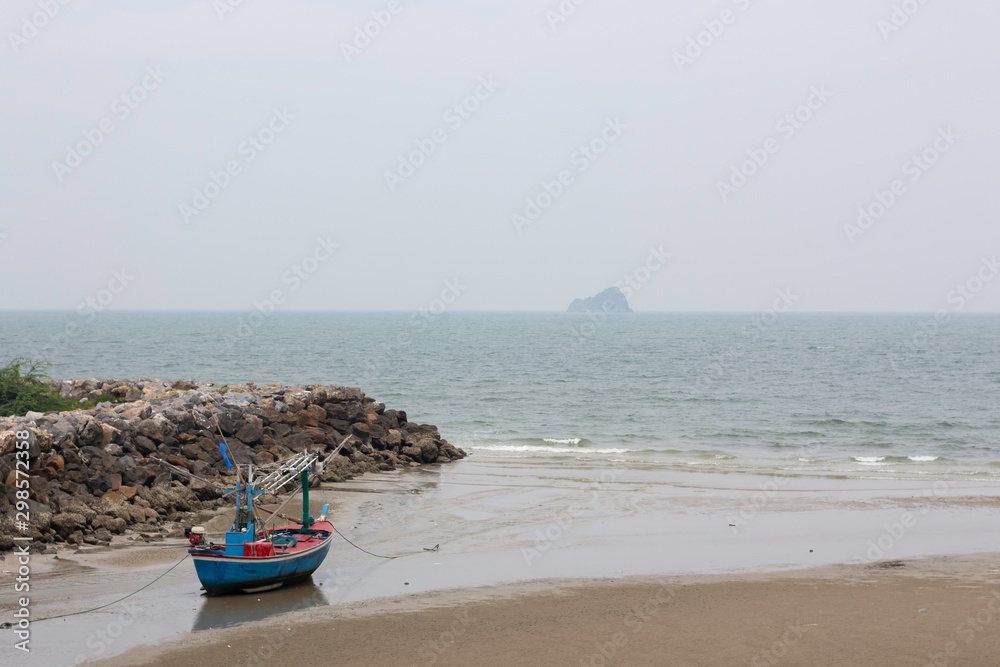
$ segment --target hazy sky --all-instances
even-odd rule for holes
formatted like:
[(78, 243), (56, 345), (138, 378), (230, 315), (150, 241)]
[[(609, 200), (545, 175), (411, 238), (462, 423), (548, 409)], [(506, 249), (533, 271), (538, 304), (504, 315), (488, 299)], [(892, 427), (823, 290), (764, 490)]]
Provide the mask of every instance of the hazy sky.
[[(632, 275), (631, 304), (638, 310), (760, 310), (773, 303), (777, 290), (792, 290), (797, 311), (1000, 311), (998, 216), (1000, 4), (985, 0), (926, 2), (890, 0), (716, 0), (712, 2), (465, 0), (376, 1), (264, 0), (4, 0), (2, 62), (0, 308), (73, 308), (90, 297), (117, 309), (249, 309), (276, 291), (285, 309), (418, 309), (446, 293), (454, 310), (557, 310)], [(860, 207), (873, 215), (858, 223)]]

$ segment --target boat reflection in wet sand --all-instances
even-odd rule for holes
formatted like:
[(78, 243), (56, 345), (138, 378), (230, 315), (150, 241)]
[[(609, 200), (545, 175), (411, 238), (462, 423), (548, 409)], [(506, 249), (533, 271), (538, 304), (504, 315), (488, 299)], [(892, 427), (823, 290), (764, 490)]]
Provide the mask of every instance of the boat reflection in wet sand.
[(203, 598), (192, 628), (194, 632), (216, 628), (235, 627), (246, 623), (262, 621), (285, 614), (310, 608), (328, 606), (330, 603), (321, 585), (313, 582), (322, 575), (314, 575), (313, 580), (307, 580), (297, 585), (285, 586), (266, 595), (266, 605), (261, 597), (248, 595), (227, 595)]
[(324, 505), (322, 514), (316, 522), (309, 514), (308, 474), (304, 469), (301, 473), (303, 501), (303, 518), (301, 523), (267, 529), (254, 504), (254, 497), (266, 491), (254, 488), (252, 467), (247, 465), (247, 475), (245, 480), (237, 467), (237, 508), (234, 522), (227, 533), (225, 545), (203, 544), (204, 530), (199, 527), (191, 529), (189, 538), (193, 547), (188, 550), (194, 561), (197, 574), (206, 593), (211, 596), (238, 592), (255, 593), (274, 589), (307, 579), (322, 564), (330, 548), (334, 527), (326, 519), (328, 505)]

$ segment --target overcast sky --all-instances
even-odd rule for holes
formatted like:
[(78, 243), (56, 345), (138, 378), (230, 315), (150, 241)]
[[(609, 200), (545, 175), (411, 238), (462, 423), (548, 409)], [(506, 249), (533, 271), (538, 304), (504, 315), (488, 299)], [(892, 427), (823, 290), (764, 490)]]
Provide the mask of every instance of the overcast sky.
[[(457, 284), (454, 310), (557, 310), (629, 277), (635, 310), (760, 310), (773, 302), (777, 290), (792, 290), (798, 311), (1000, 311), (1000, 277), (989, 261), (1000, 251), (997, 205), (1000, 5), (993, 1), (801, 0), (678, 2), (588, 0), (563, 17), (558, 0), (273, 1), (203, 0), (3, 0), (1, 55), (0, 308), (70, 309), (110, 288), (114, 309), (246, 309), (277, 291), (286, 309), (415, 310)], [(877, 215), (859, 225), (859, 207)]]

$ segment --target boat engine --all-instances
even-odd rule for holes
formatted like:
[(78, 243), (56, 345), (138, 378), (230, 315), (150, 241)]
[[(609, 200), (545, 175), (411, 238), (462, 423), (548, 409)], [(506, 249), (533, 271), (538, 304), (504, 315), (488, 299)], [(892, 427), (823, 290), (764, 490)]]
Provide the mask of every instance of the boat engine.
[(191, 546), (199, 546), (203, 540), (205, 531), (202, 526), (193, 526), (195, 527), (185, 529), (185, 535), (188, 539)]

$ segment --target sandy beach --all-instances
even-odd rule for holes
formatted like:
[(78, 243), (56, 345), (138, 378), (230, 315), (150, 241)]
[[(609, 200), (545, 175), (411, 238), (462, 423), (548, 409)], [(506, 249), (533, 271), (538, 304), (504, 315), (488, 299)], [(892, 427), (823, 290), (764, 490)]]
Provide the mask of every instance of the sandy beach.
[(105, 664), (175, 666), (201, 664), (263, 665), (272, 661), (351, 665), (886, 665), (993, 665), (1000, 654), (1000, 635), (996, 631), (1000, 609), (1000, 570), (995, 553), (986, 556), (885, 562), (876, 565), (831, 567), (774, 575), (666, 578), (658, 580), (560, 582), (399, 597), (374, 604), (296, 613), (283, 619), (236, 629), (204, 632), (195, 639), (134, 651)]
[[(206, 664), (221, 658), (236, 664), (265, 664), (269, 649), (286, 659), (322, 655), (324, 664), (755, 664), (924, 664), (956, 642), (946, 664), (977, 664), (997, 650), (990, 603), (1000, 586), (994, 532), (1000, 506), (988, 483), (971, 480), (880, 479), (675, 472), (598, 462), (559, 466), (533, 460), (482, 460), (370, 475), (312, 492), (313, 502), (330, 502), (338, 528), (362, 548), (393, 559), (376, 558), (340, 540), (310, 583), (264, 594), (207, 598), (201, 593), (191, 562), (183, 562), (150, 588), (105, 610), (35, 624), (31, 657), (13, 664)], [(184, 540), (174, 538), (139, 546), (35, 557), (34, 613), (37, 618), (81, 611), (116, 600), (157, 578), (182, 557)], [(224, 512), (207, 523), (210, 531), (223, 529), (229, 517)]]

